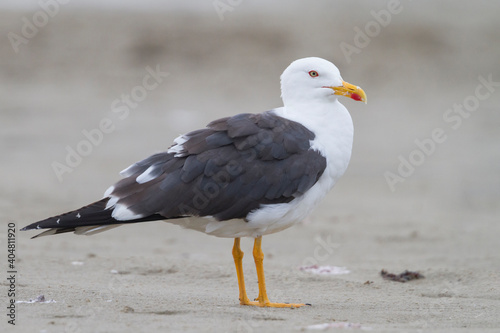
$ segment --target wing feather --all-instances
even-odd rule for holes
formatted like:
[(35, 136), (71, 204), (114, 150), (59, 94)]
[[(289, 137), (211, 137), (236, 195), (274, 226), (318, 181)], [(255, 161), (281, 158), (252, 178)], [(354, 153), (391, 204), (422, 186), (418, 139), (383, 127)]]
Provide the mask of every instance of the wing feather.
[(263, 205), (287, 203), (301, 196), (317, 182), (326, 168), (326, 158), (310, 147), (315, 135), (309, 130), (300, 124), (278, 116), (272, 110), (261, 114), (242, 114), (213, 121), (206, 128), (188, 133), (175, 140), (176, 144), (167, 151), (153, 155), (130, 166), (121, 173), (124, 178), (108, 189), (104, 199), (74, 211), (31, 224), (22, 230), (51, 228), (43, 234), (54, 234), (75, 231), (88, 234), (107, 229), (99, 226), (178, 218), (189, 216), (211, 216), (221, 221), (238, 218), (245, 219), (248, 214)]

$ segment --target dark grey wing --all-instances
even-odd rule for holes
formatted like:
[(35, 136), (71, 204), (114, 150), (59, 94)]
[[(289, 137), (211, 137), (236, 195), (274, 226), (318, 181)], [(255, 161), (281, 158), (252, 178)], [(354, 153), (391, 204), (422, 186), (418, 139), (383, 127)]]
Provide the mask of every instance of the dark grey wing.
[(135, 220), (157, 214), (162, 216), (166, 219), (184, 216), (212, 216), (219, 220), (226, 220), (236, 218), (244, 218), (252, 211), (264, 204), (286, 203), (302, 195), (316, 183), (326, 167), (326, 158), (311, 148), (310, 143), (314, 138), (314, 134), (299, 123), (280, 117), (270, 111), (260, 114), (243, 114), (217, 120), (209, 124), (207, 128), (188, 133), (177, 139), (178, 143), (165, 152), (154, 155), (131, 166), (122, 173), (126, 177), (114, 185), (107, 194), (110, 198), (107, 208), (114, 209), (113, 217), (119, 221)]
[[(44, 219), (29, 225), (21, 229), (21, 231), (40, 229), (52, 229), (31, 238), (35, 238), (42, 235), (57, 234), (76, 231), (78, 228), (96, 226), (106, 226), (123, 224), (123, 221), (118, 221), (112, 217), (112, 210), (106, 209), (109, 198), (105, 198), (101, 200), (75, 210), (62, 214)], [(127, 221), (127, 223), (133, 223), (160, 220), (164, 218), (156, 213), (142, 218)]]

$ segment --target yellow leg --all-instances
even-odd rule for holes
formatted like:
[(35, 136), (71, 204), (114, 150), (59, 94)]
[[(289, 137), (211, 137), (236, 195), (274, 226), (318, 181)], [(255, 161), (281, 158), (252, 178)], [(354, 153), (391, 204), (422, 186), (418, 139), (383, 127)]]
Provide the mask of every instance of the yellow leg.
[(247, 296), (245, 288), (242, 264), (243, 253), (240, 248), (240, 238), (235, 238), (233, 250), (233, 255), (235, 263), (238, 279), (240, 299), (240, 304), (245, 305), (250, 305), (264, 307), (277, 307), (281, 308), (283, 307), (292, 308), (304, 306), (306, 304), (300, 303), (276, 303), (270, 302), (267, 295), (263, 265), (264, 254), (261, 248), (262, 236), (255, 238), (253, 253), (257, 272), (259, 289), (259, 297), (254, 301), (250, 301)]
[(239, 289), (239, 296), (240, 304), (245, 305), (250, 302), (247, 296), (245, 286), (243, 269), (242, 265), (242, 261), (244, 254), (240, 248), (240, 238), (235, 238), (234, 244), (232, 252), (235, 264), (237, 274)]

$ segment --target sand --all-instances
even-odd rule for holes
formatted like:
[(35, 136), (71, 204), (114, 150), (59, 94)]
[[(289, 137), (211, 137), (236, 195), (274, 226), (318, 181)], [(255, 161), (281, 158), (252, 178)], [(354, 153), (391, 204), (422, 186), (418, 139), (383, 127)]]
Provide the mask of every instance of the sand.
[[(363, 87), (368, 96), (368, 105), (344, 99), (355, 123), (355, 144), (349, 170), (316, 212), (303, 224), (263, 239), (268, 294), (274, 301), (312, 303), (300, 309), (271, 309), (240, 306), (230, 239), (220, 239), (160, 222), (121, 227), (89, 238), (68, 234), (30, 240), (34, 232), (16, 232), (16, 301), (28, 301), (44, 294), (46, 302), (16, 303), (16, 326), (9, 325), (5, 313), (0, 320), (1, 332), (154, 332), (159, 331), (284, 332), (310, 330), (312, 325), (331, 324), (330, 332), (350, 325), (352, 330), (383, 332), (500, 332), (500, 223), (499, 85), (483, 83), (500, 81), (499, 5), (461, 1), (452, 3), (404, 2), (395, 9), (385, 1), (329, 4), (325, 1), (313, 6), (298, 2), (281, 13), (275, 6), (265, 10), (244, 2), (224, 14), (222, 22), (211, 4), (203, 10), (128, 11), (63, 8), (15, 53), (8, 39), (9, 31), (20, 35), (25, 16), (30, 21), (36, 12), (0, 11), (0, 35), (5, 38), (0, 47), (0, 142), (2, 181), (0, 191), (1, 240), (3, 276), (7, 276), (7, 224), (14, 223), (18, 229), (33, 221), (80, 207), (100, 198), (107, 187), (119, 179), (118, 172), (137, 160), (167, 148), (177, 135), (203, 126), (212, 119), (243, 112), (260, 112), (280, 105), (278, 77), (293, 59), (313, 55), (330, 59), (338, 65), (345, 80)], [(139, 94), (145, 76), (154, 71), (166, 72), (136, 105), (127, 109), (120, 100), (123, 94)], [(249, 297), (257, 296), (257, 281), (251, 255), (252, 239), (243, 239), (244, 263)], [(397, 274), (407, 269), (420, 272), (425, 278), (404, 283), (382, 280), (381, 269)], [(319, 276), (298, 269), (310, 265), (345, 267), (349, 274)], [(6, 312), (10, 283), (3, 278), (1, 304)], [(68, 163), (68, 151), (80, 149), (87, 154)], [(392, 10), (389, 23), (375, 13)], [(363, 43), (357, 33), (373, 29)], [(358, 51), (346, 56), (346, 44)], [(54, 171), (54, 166), (66, 165), (63, 173)], [(85, 144), (91, 132), (95, 142)]]

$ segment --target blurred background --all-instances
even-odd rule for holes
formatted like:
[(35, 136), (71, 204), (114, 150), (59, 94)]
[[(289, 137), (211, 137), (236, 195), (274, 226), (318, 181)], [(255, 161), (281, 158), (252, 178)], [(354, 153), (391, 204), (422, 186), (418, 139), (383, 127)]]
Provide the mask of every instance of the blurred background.
[[(346, 248), (365, 253), (346, 255), (346, 260), (386, 256), (410, 246), (425, 265), (447, 267), (463, 266), (499, 267), (498, 242), (500, 203), (500, 21), (498, 17), (500, 3), (492, 1), (274, 1), (117, 1), (23, 1), (0, 2), (0, 143), (2, 179), (0, 190), (0, 220), (17, 222), (19, 226), (98, 200), (109, 185), (120, 179), (118, 172), (136, 161), (168, 148), (178, 134), (202, 127), (215, 118), (246, 112), (261, 112), (281, 105), (279, 75), (295, 58), (320, 56), (337, 64), (345, 81), (361, 86), (368, 95), (368, 105), (345, 99), (341, 102), (350, 110), (356, 128), (353, 154), (349, 170), (312, 218), (315, 232), (329, 230), (346, 236)], [(26, 244), (25, 253), (35, 253), (47, 243)], [(141, 230), (156, 238), (162, 226)], [(367, 242), (348, 244), (353, 233)], [(121, 227), (115, 234), (122, 238), (129, 230)], [(153, 72), (161, 73), (156, 80), (144, 79)], [(299, 229), (287, 235), (299, 238)], [(427, 142), (425, 150), (415, 142)], [(431, 137), (438, 131), (439, 143)], [(386, 251), (374, 251), (382, 244)], [(444, 261), (432, 261), (436, 256)]]
[[(500, 188), (499, 112), (499, 86), (464, 116), (449, 110), (475, 94), (481, 78), (500, 81), (500, 22), (495, 18), (499, 5), (487, 1), (397, 2), (375, 1), (369, 3), (318, 1), (311, 5), (298, 1), (276, 2), (271, 5), (264, 1), (141, 1), (47, 1), (43, 6), (35, 0), (1, 2), (0, 90), (2, 167), (4, 175), (0, 205), (7, 218), (31, 220), (48, 213), (34, 210), (33, 205), (39, 203), (69, 205), (99, 197), (108, 184), (118, 179), (117, 171), (153, 152), (166, 149), (178, 134), (201, 127), (214, 118), (245, 112), (259, 112), (281, 105), (278, 76), (291, 61), (305, 56), (319, 56), (332, 61), (339, 67), (345, 80), (363, 87), (369, 96), (368, 106), (344, 100), (354, 119), (356, 132), (353, 156), (346, 178), (340, 184), (342, 197), (352, 193), (358, 201), (356, 209), (398, 210), (407, 215), (464, 212), (492, 215), (498, 212)], [(104, 118), (110, 119), (113, 129), (94, 144), (76, 167), (63, 168), (68, 152), (87, 138), (82, 131), (93, 132)], [(446, 138), (428, 156), (412, 155), (417, 164), (409, 176), (399, 178), (398, 167), (418, 147), (414, 141), (430, 138), (435, 128), (441, 128)], [(169, 73), (154, 89), (144, 92), (141, 88), (148, 67)], [(122, 97), (133, 93), (137, 100), (125, 104)]]

